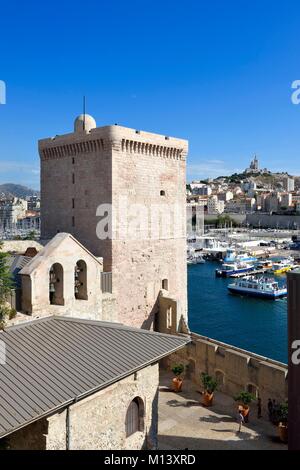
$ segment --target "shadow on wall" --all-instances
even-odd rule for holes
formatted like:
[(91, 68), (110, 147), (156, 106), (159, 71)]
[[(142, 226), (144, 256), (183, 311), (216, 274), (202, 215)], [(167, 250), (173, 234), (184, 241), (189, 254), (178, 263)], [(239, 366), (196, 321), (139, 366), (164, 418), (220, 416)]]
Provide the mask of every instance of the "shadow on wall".
[(158, 324), (159, 304), (159, 294), (156, 299), (152, 309), (147, 319), (142, 323), (141, 328), (141, 329), (158, 331)]
[(143, 448), (149, 450), (156, 450), (158, 447), (158, 438), (157, 440), (158, 432), (158, 398), (159, 394), (158, 389), (152, 402), (152, 415), (151, 424), (146, 436), (145, 441)]

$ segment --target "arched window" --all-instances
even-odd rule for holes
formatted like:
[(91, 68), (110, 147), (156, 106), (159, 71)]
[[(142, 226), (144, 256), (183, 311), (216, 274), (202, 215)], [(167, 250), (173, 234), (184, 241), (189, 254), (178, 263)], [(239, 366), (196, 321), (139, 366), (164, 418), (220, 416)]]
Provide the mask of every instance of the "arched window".
[(247, 387), (247, 391), (251, 394), (257, 399), (259, 395), (259, 390), (257, 386), (253, 384), (248, 384)]
[(126, 438), (137, 432), (143, 431), (144, 425), (144, 407), (143, 400), (137, 396), (134, 400), (132, 400), (127, 410), (125, 426), (126, 430)]
[(63, 282), (64, 284), (63, 268), (61, 264), (55, 262), (50, 269), (49, 274), (49, 300), (51, 305), (64, 305), (64, 287)]
[(81, 260), (79, 260), (76, 264), (74, 274), (74, 294), (76, 299), (81, 300), (88, 300), (87, 285), (87, 266), (85, 261)]

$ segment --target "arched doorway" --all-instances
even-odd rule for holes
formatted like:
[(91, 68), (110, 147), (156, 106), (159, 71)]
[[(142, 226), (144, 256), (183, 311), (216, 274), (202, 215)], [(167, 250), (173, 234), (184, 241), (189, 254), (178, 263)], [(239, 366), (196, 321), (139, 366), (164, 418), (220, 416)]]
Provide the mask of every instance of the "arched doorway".
[(132, 400), (127, 409), (125, 422), (126, 438), (137, 432), (142, 432), (144, 429), (144, 401), (139, 397), (137, 397)]

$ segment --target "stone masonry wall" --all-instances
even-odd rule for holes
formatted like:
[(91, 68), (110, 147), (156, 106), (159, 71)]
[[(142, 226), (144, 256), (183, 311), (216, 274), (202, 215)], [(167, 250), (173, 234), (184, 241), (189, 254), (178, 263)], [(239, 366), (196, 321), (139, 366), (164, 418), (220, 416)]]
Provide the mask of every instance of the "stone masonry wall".
[[(98, 320), (102, 320), (102, 302), (101, 281), (102, 263), (91, 255), (75, 240), (68, 236), (64, 236), (60, 242), (58, 239), (56, 249), (53, 245), (55, 241), (46, 246), (40, 259), (43, 259), (31, 273), (29, 264), (21, 271), (22, 279), (22, 312), (35, 316), (61, 315)], [(49, 269), (58, 262), (63, 268), (63, 274), (59, 284), (62, 286), (63, 305), (50, 305), (49, 296)], [(87, 268), (87, 300), (79, 300), (74, 297), (74, 267), (79, 260), (85, 261)], [(56, 238), (63, 237), (63, 234), (58, 234)], [(33, 262), (39, 258), (33, 258)]]
[[(122, 240), (118, 231), (122, 225), (122, 221), (114, 227), (112, 256), (113, 264), (113, 283), (117, 288), (117, 296), (119, 320), (129, 325), (150, 329), (155, 326), (155, 317), (158, 312), (158, 299), (163, 280), (167, 279), (169, 295), (177, 299), (179, 315), (187, 316), (187, 283), (185, 218), (186, 200), (185, 192), (186, 178), (186, 162), (187, 142), (176, 139), (165, 140), (165, 137), (143, 132), (137, 134), (124, 128), (114, 131), (112, 176), (113, 187), (112, 200), (115, 207), (120, 207), (122, 199), (128, 211), (129, 230), (132, 226), (131, 214), (142, 216), (142, 224), (138, 226), (135, 239), (128, 231)], [(172, 148), (182, 148), (182, 156), (157, 156), (155, 148), (156, 143)], [(181, 215), (184, 223), (180, 233), (175, 233), (174, 228)], [(172, 212), (178, 208), (181, 212), (179, 217), (174, 217)], [(144, 145), (144, 150), (139, 150), (139, 144)]]
[[(69, 406), (69, 417), (68, 421), (66, 409), (47, 418), (38, 421), (10, 435), (6, 440), (8, 447), (12, 449), (53, 450), (65, 450), (67, 446), (67, 422), (69, 422), (69, 450), (137, 450), (144, 448), (153, 449), (157, 447), (158, 394), (159, 375), (157, 363), (144, 369), (74, 404)], [(132, 400), (139, 396), (144, 402), (144, 423), (143, 430), (132, 435), (127, 438), (125, 431), (125, 422), (127, 409)]]
[(262, 400), (263, 416), (268, 417), (267, 404), (269, 398), (274, 399), (280, 403), (286, 400), (288, 395), (287, 386), (287, 365), (268, 359), (238, 348), (194, 334), (191, 337), (192, 341), (187, 347), (168, 357), (163, 363), (165, 367), (169, 368), (176, 363), (183, 363), (186, 367), (185, 374), (198, 385), (200, 390), (202, 388), (201, 377), (201, 373), (205, 372), (217, 378), (224, 378), (220, 382), (219, 390), (224, 393), (233, 397), (242, 390), (249, 390), (249, 386), (256, 391)]
[[(104, 271), (111, 271), (111, 240), (105, 240), (99, 241), (96, 234), (96, 228), (99, 218), (95, 215), (99, 204), (111, 204), (111, 182), (112, 152), (110, 142), (102, 139), (102, 133), (97, 139), (97, 146), (91, 150), (87, 150), (87, 145), (96, 140), (90, 135), (72, 133), (52, 140), (47, 139), (39, 144), (41, 163), (41, 238), (51, 239), (58, 232), (66, 232), (70, 233), (95, 255), (104, 258)], [(77, 150), (63, 155), (60, 150), (50, 156), (57, 148), (61, 149), (66, 147), (70, 149), (72, 145)]]

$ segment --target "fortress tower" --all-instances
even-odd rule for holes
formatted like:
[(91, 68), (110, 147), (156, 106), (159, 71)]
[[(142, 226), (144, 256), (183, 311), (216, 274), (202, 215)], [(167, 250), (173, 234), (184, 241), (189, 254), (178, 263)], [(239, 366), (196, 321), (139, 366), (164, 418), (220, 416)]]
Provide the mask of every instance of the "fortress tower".
[[(187, 310), (186, 248), (185, 219), (186, 158), (188, 149), (188, 141), (117, 126), (96, 127), (96, 122), (91, 116), (81, 115), (75, 121), (73, 133), (39, 141), (41, 167), (42, 239), (50, 239), (59, 232), (69, 232), (95, 255), (104, 259), (104, 271), (112, 272), (112, 290), (116, 297), (118, 321), (130, 325), (149, 329), (154, 328), (159, 307), (159, 297), (162, 293), (176, 302), (177, 320), (182, 316), (186, 320)], [(100, 239), (97, 229), (106, 217), (105, 207), (112, 208), (111, 234), (105, 239)], [(160, 232), (153, 221), (153, 207), (155, 220), (157, 208), (163, 209), (159, 220), (171, 230)], [(134, 219), (135, 214), (142, 215), (143, 222), (139, 224)], [(138, 224), (140, 231), (139, 235), (131, 236)], [(174, 220), (182, 226), (174, 231)]]

